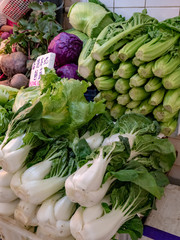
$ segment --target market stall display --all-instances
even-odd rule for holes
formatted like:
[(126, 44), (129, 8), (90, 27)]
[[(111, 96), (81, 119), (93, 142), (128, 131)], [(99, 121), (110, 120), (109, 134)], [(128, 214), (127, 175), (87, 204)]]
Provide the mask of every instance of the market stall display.
[[(177, 124), (179, 95), (180, 88), (178, 84), (180, 59), (179, 54), (179, 17), (160, 22), (149, 16), (146, 12), (136, 13), (128, 20), (110, 12), (100, 1), (93, 0), (86, 3), (77, 3), (71, 6), (68, 16), (74, 29), (67, 31), (63, 31), (60, 25), (55, 22), (54, 6), (49, 3), (30, 3), (32, 10), (29, 20), (21, 19), (12, 36), (6, 40), (0, 63), (1, 70), (7, 77), (11, 78), (11, 87), (0, 85), (1, 97), (0, 95), (2, 131), (0, 131), (0, 181), (0, 232), (9, 234), (4, 222), (9, 221), (12, 228), (22, 233), (18, 236), (21, 240), (27, 239), (78, 240), (104, 240), (117, 239), (117, 234), (129, 234), (132, 240), (140, 239), (143, 234), (143, 221), (155, 207), (155, 200), (163, 198), (165, 188), (169, 183), (167, 176), (176, 159), (176, 150), (172, 143), (166, 138), (161, 138), (161, 133), (168, 135), (173, 132)], [(54, 54), (55, 62), (54, 69), (45, 67), (37, 86), (28, 87), (28, 80), (21, 77), (28, 77), (28, 69), (40, 54)], [(99, 92), (92, 101), (88, 101), (86, 96), (88, 89), (96, 87)], [(94, 15), (98, 10), (98, 18), (95, 25)], [(12, 52), (15, 46), (16, 51)]]

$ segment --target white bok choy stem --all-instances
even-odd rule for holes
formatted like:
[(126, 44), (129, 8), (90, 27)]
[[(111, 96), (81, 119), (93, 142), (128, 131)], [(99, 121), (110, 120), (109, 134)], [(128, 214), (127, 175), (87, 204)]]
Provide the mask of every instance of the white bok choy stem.
[(23, 139), (25, 135), (22, 135), (9, 141), (4, 147), (0, 149), (1, 152), (0, 157), (1, 155), (0, 162), (0, 166), (6, 171), (12, 173), (16, 172), (19, 168), (20, 169), (26, 158), (31, 148), (31, 146), (29, 145), (23, 146), (24, 144)]
[(70, 201), (67, 197), (67, 196), (62, 197), (62, 195), (60, 194), (55, 194), (43, 202), (39, 209), (37, 213), (38, 225), (39, 226), (44, 229), (44, 232), (54, 237), (67, 237), (71, 235), (70, 228), (70, 223), (69, 221), (71, 217), (75, 210), (75, 204)]
[(15, 209), (17, 206), (19, 202), (19, 199), (17, 199), (9, 203), (0, 203), (0, 215), (6, 216), (10, 216), (14, 214)]
[[(11, 186), (19, 198), (27, 202), (34, 204), (40, 204), (46, 199), (57, 192), (64, 187), (65, 180), (72, 172), (74, 168), (75, 160), (73, 159), (69, 159), (68, 151), (67, 146), (67, 142), (63, 141), (54, 142), (50, 143), (50, 146), (43, 146), (43, 148), (47, 148), (49, 150), (45, 151), (42, 149), (39, 150), (31, 163), (31, 166), (23, 172), (16, 172), (11, 182)], [(42, 156), (38, 156), (43, 152), (43, 156), (44, 160), (42, 162)], [(41, 159), (41, 162), (38, 162), (39, 158)]]
[[(13, 116), (8, 126), (8, 130), (7, 131), (4, 139), (0, 147), (0, 165), (5, 171), (9, 172), (14, 173), (21, 168), (29, 153), (31, 149), (40, 145), (42, 141), (39, 139), (43, 138), (44, 140), (47, 139), (43, 134), (39, 127), (39, 132), (36, 127), (40, 124), (40, 120), (42, 111), (42, 102), (37, 102), (33, 104), (28, 103), (23, 105)], [(36, 124), (33, 123), (36, 122)]]
[(102, 184), (104, 175), (106, 171), (107, 166), (109, 163), (111, 159), (111, 154), (115, 147), (115, 144), (110, 147), (109, 146), (108, 154), (107, 152), (105, 157), (105, 153), (104, 148), (100, 148), (98, 154), (96, 154), (96, 155), (92, 161), (89, 161), (80, 168), (73, 174), (68, 177), (65, 183), (66, 194), (70, 199), (72, 202), (76, 202), (82, 205), (87, 207), (92, 206), (98, 203), (104, 196), (113, 180), (111, 179), (107, 180), (104, 184)]
[(10, 182), (12, 178), (13, 175), (12, 174), (7, 172), (2, 169), (0, 171), (0, 202), (7, 203), (8, 203), (15, 200), (16, 198), (17, 200), (17, 196), (15, 195), (10, 187)]
[[(127, 221), (135, 217), (137, 213), (142, 213), (151, 208), (149, 201), (149, 197), (147, 192), (134, 185), (131, 187), (126, 189), (126, 186), (117, 189), (113, 189), (111, 199), (111, 203), (112, 204), (108, 205), (110, 210), (106, 211), (103, 208), (102, 203), (98, 203), (97, 206), (94, 206), (88, 209), (82, 207), (78, 208), (74, 215), (72, 217), (70, 221), (70, 226), (72, 235), (74, 236), (76, 240), (107, 240), (111, 239), (117, 232), (120, 227)], [(92, 214), (91, 217), (85, 212)]]
[(39, 208), (39, 205), (32, 204), (24, 201), (22, 200), (21, 199), (17, 206), (14, 212), (14, 218), (19, 222), (26, 226), (37, 226), (38, 224), (37, 218), (36, 215)]
[(2, 169), (0, 169), (0, 187), (9, 187), (10, 185), (10, 184), (13, 174), (7, 172)]

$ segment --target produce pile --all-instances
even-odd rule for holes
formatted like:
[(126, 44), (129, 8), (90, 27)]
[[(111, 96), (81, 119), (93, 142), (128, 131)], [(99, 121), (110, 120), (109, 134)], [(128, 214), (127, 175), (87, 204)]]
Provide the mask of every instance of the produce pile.
[(163, 197), (164, 187), (169, 183), (166, 174), (171, 168), (176, 158), (174, 146), (166, 139), (162, 139), (158, 137), (160, 130), (159, 124), (139, 114), (133, 113), (123, 115), (115, 122), (106, 110), (103, 101), (95, 102), (88, 102), (84, 95), (89, 85), (87, 82), (73, 79), (59, 78), (53, 70), (46, 69), (46, 73), (41, 78), (39, 87), (31, 87), (18, 91), (12, 109), (14, 113), (9, 122), (8, 127), (0, 147), (0, 196), (0, 215), (13, 216), (16, 221), (27, 229), (33, 229), (41, 239), (68, 240), (74, 239), (95, 240), (106, 240), (115, 239), (116, 233), (129, 233), (132, 240), (136, 240), (142, 236), (143, 230), (142, 217), (147, 215), (154, 206), (155, 199)]
[[(105, 99), (106, 103), (106, 107), (110, 110), (110, 114), (116, 119), (125, 113), (135, 112), (152, 117), (160, 123), (162, 133), (167, 136), (171, 135), (175, 131), (177, 124), (178, 114), (180, 107), (180, 40), (180, 16), (176, 17), (159, 22), (154, 18), (148, 16), (145, 10), (141, 13), (134, 13), (130, 19), (126, 20), (121, 17), (113, 19), (112, 15), (113, 23), (106, 24), (106, 27), (97, 34), (97, 29), (99, 25), (98, 20), (95, 25), (90, 19), (95, 19), (97, 15), (101, 18), (100, 26), (105, 20), (104, 8), (96, 4), (90, 2), (88, 3), (77, 3), (73, 5), (69, 11), (69, 20), (74, 28), (87, 34), (89, 38), (80, 55), (78, 63), (78, 70), (81, 76), (91, 82), (96, 86), (100, 93), (96, 96), (95, 100)], [(101, 14), (96, 14), (99, 10)]]
[[(128, 233), (132, 240), (141, 238), (143, 231), (143, 220), (155, 206), (155, 201), (163, 196), (165, 187), (169, 182), (166, 175), (174, 164), (176, 157), (175, 148), (167, 138), (160, 138), (160, 132), (169, 135), (175, 129), (179, 108), (178, 104), (180, 87), (178, 81), (179, 75), (179, 18), (171, 19), (160, 23), (145, 13), (136, 13), (128, 20), (111, 12), (101, 3), (97, 0), (91, 0), (87, 3), (81, 2), (72, 5), (69, 11), (69, 20), (74, 29), (63, 31), (60, 26), (55, 24), (54, 6), (49, 3), (38, 4), (34, 2), (30, 5), (32, 9), (29, 20), (22, 19), (12, 35), (6, 40), (3, 54), (0, 63), (0, 68), (7, 77), (11, 79), (9, 86), (0, 85), (0, 215), (13, 217), (18, 225), (35, 233), (42, 240), (104, 240), (117, 239), (117, 233)], [(25, 79), (22, 88), (18, 81), (14, 87), (12, 79), (18, 74), (28, 74), (28, 68), (37, 56), (51, 51), (56, 54), (54, 69), (45, 68), (45, 74), (41, 75), (39, 86), (27, 87), (28, 83)], [(87, 101), (86, 96), (87, 90), (94, 85), (100, 91), (93, 101)], [(7, 232), (7, 239), (13, 240), (11, 232)], [(12, 46), (16, 48), (16, 52), (12, 52)]]

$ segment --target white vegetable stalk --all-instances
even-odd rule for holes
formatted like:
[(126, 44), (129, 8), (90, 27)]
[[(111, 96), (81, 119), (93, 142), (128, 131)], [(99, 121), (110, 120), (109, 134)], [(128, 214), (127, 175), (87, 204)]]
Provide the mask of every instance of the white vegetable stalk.
[(15, 195), (10, 187), (10, 182), (12, 178), (12, 174), (10, 173), (8, 173), (2, 169), (0, 171), (0, 202), (4, 203), (8, 203), (15, 200), (16, 198), (17, 200), (17, 196)]
[(4, 143), (1, 144), (0, 153), (0, 166), (6, 171), (12, 173), (14, 173), (21, 168), (31, 148), (30, 144), (23, 147), (22, 147), (24, 143), (23, 144), (23, 139), (25, 135), (22, 135), (18, 137), (11, 140), (3, 147), (3, 145)]
[(47, 233), (47, 234), (56, 238), (57, 237), (67, 237), (71, 235), (70, 228), (70, 223), (69, 219), (70, 219), (75, 210), (75, 204), (70, 201), (67, 197), (67, 196), (62, 197), (62, 195), (60, 194), (56, 194), (42, 203), (37, 213), (38, 225), (39, 226), (45, 230), (43, 231)]
[(39, 208), (39, 206), (34, 204), (29, 203), (21, 200), (17, 206), (14, 212), (14, 218), (21, 223), (26, 226), (37, 226), (38, 224), (37, 218), (36, 215)]
[(34, 165), (26, 170), (27, 171), (18, 171), (13, 177), (11, 183), (11, 187), (18, 197), (23, 200), (30, 203), (35, 204), (40, 204), (46, 199), (57, 192), (64, 187), (64, 184), (67, 177), (61, 177), (55, 176), (50, 178), (44, 179), (43, 178), (49, 173), (51, 166), (52, 162), (50, 160), (46, 160)]
[(0, 169), (0, 187), (9, 187), (10, 185), (10, 184), (13, 174), (7, 172), (2, 169)]
[(102, 143), (104, 138), (103, 137), (101, 134), (103, 133), (98, 133), (100, 132), (94, 134), (90, 136), (89, 134), (88, 136), (88, 132), (84, 134), (81, 138), (81, 139), (84, 138), (88, 144), (91, 149), (91, 150), (98, 149), (96, 148), (100, 147), (101, 143)]
[(9, 216), (13, 215), (16, 207), (17, 207), (18, 203), (19, 203), (19, 199), (15, 200), (9, 203), (0, 203), (0, 215)]
[[(75, 213), (72, 217), (70, 221), (70, 226), (72, 235), (74, 236), (76, 240), (108, 240), (112, 238), (116, 233), (120, 227), (121, 226), (129, 219), (129, 216), (125, 216), (125, 215), (129, 208), (124, 212), (119, 208), (115, 209), (115, 208), (110, 212), (103, 215), (104, 212), (100, 202), (99, 204), (95, 206), (90, 208), (84, 209), (81, 207), (77, 209)], [(92, 217), (89, 217), (88, 213), (90, 213)]]
[(104, 139), (103, 144), (102, 142), (102, 146), (112, 145), (113, 142), (118, 142), (119, 140), (119, 136), (121, 136), (127, 138), (128, 138), (130, 147), (132, 149), (136, 136), (137, 132), (136, 134), (130, 133), (121, 134), (117, 133), (118, 134), (115, 134)]
[(93, 160), (88, 162), (80, 168), (73, 174), (69, 176), (65, 183), (66, 193), (66, 194), (70, 199), (72, 202), (76, 202), (84, 206), (93, 206), (93, 205), (98, 203), (104, 196), (109, 187), (113, 180), (110, 180), (106, 182), (102, 185), (102, 181), (108, 165), (111, 159), (110, 155), (114, 149), (115, 145), (113, 145), (111, 151), (107, 154), (105, 158), (103, 156), (103, 148), (100, 149), (100, 153)]

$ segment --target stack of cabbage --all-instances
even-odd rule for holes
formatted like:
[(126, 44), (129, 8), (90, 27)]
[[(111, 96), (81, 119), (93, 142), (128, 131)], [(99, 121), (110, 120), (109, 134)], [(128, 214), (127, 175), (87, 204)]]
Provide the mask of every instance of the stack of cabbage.
[[(133, 113), (124, 115), (115, 122), (105, 110), (105, 105), (103, 101), (95, 102), (88, 102), (83, 95), (90, 83), (73, 79), (60, 79), (53, 70), (46, 69), (46, 74), (41, 76), (40, 86), (20, 90), (17, 95), (13, 106), (14, 114), (9, 124), (3, 141), (0, 147), (0, 166), (4, 169), (0, 171), (0, 215), (11, 215), (19, 223), (26, 228), (33, 228), (41, 239), (64, 240), (111, 240), (117, 233), (129, 233), (132, 240), (136, 240), (142, 236), (143, 230), (143, 225), (139, 216), (146, 216), (153, 207), (155, 198), (161, 199), (164, 192), (164, 187), (169, 183), (165, 174), (170, 170), (176, 158), (174, 146), (168, 140), (159, 138), (159, 124), (139, 114)], [(16, 239), (8, 235), (7, 239)]]
[[(180, 34), (180, 16), (159, 23), (156, 19), (148, 16), (144, 10), (142, 13), (134, 13), (130, 19), (125, 21), (122, 17), (118, 19), (104, 28), (96, 38), (90, 38), (83, 49), (79, 58), (78, 70), (81, 76), (94, 83), (97, 88), (100, 92), (94, 100), (105, 99), (107, 108), (109, 109), (112, 116), (116, 119), (120, 116), (125, 113), (133, 112), (140, 113), (144, 115), (152, 115), (161, 125), (161, 130), (165, 135), (169, 135), (175, 131), (177, 124), (178, 112), (180, 108), (180, 48), (179, 44)], [(71, 21), (73, 17), (70, 12), (69, 16)]]

